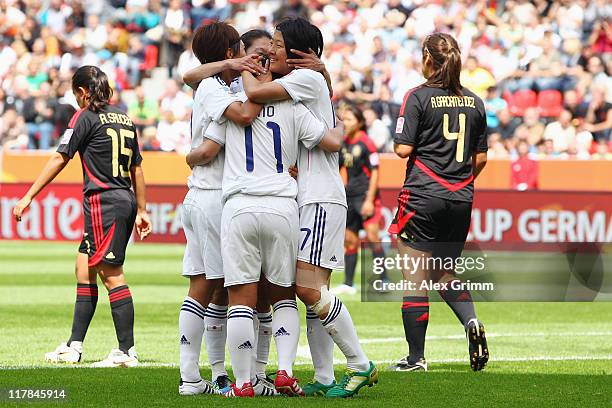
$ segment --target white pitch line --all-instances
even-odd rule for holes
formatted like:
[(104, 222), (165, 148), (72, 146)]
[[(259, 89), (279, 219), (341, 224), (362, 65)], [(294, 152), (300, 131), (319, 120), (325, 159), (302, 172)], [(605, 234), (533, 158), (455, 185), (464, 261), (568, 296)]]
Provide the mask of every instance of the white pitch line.
[[(612, 360), (612, 355), (597, 355), (593, 356), (541, 356), (519, 357), (494, 357), (489, 362), (519, 362), (542, 361), (605, 361)], [(64, 368), (75, 369), (87, 369), (94, 368), (90, 365), (32, 365), (30, 366), (0, 366), (0, 370), (14, 370), (37, 369), (60, 369)], [(147, 362), (140, 363), (138, 367), (145, 368), (179, 368), (179, 365), (175, 363), (162, 363)], [(467, 362), (467, 359), (455, 358), (450, 359), (434, 359), (428, 360), (428, 363), (460, 363)], [(375, 364), (391, 364), (396, 362), (396, 360), (375, 360)], [(308, 366), (313, 365), (309, 362), (296, 362), (294, 366)], [(344, 364), (341, 360), (333, 364)]]
[[(547, 333), (543, 332), (535, 333), (488, 333), (487, 338), (522, 337), (565, 337), (596, 336), (612, 336), (612, 331), (596, 331), (592, 332), (557, 332)], [(496, 357), (492, 360), (502, 362), (544, 361), (583, 360), (612, 360), (612, 355), (604, 355), (600, 356), (545, 356), (523, 357)], [(93, 368), (89, 365), (42, 365), (20, 366), (0, 366), (0, 370), (25, 369), (52, 368)], [(404, 342), (406, 338), (400, 337), (392, 337), (390, 338), (373, 338), (360, 340), (360, 344), (378, 344), (387, 343)], [(178, 363), (164, 363), (144, 362), (139, 364), (140, 367), (171, 368), (178, 368)], [(309, 348), (306, 344), (298, 347), (297, 357), (309, 360), (311, 359)], [(464, 339), (465, 335), (450, 335), (446, 336), (428, 336), (426, 340), (443, 340)], [(428, 362), (441, 363), (464, 362), (464, 359), (443, 359), (439, 360), (428, 360)], [(377, 360), (376, 363), (384, 364), (393, 363), (396, 360)], [(311, 365), (311, 362), (296, 362), (295, 365), (300, 366)], [(334, 360), (334, 364), (344, 364), (343, 360)], [(202, 364), (205, 368), (208, 364)]]
[[(547, 333), (543, 332), (539, 333), (487, 333), (485, 337), (490, 338), (517, 337), (558, 337), (575, 336), (573, 337), (582, 336), (612, 336), (612, 331), (606, 331), (602, 332), (579, 332), (557, 333)], [(379, 344), (384, 343), (405, 342), (405, 337), (389, 337), (387, 338), (372, 338), (359, 340), (361, 344)], [(425, 340), (443, 340), (464, 339), (466, 335), (459, 335), (437, 336), (427, 336)]]
[[(502, 362), (519, 362), (542, 361), (581, 361), (612, 360), (612, 355), (603, 355), (599, 356), (541, 356), (519, 357), (492, 357), (489, 361), (489, 363)], [(428, 363), (444, 363), (467, 362), (467, 359), (453, 358), (455, 359), (437, 359), (427, 360)], [(375, 363), (386, 364), (396, 363), (398, 360), (379, 360)]]
[[(561, 333), (557, 332), (547, 333), (543, 332), (533, 333), (487, 333), (487, 338), (502, 338), (525, 337), (569, 337), (592, 336), (612, 336), (612, 331), (599, 331), (597, 332), (569, 332)], [(389, 337), (385, 338), (375, 338), (361, 339), (360, 343), (364, 345), (371, 344), (398, 343), (403, 343), (406, 341), (404, 337)], [(433, 335), (426, 338), (427, 341), (451, 340), (461, 340), (465, 339), (465, 335), (455, 335), (439, 336)], [(308, 345), (304, 346), (299, 346), (297, 353), (298, 357), (310, 360), (311, 357)], [(333, 364), (341, 364), (343, 362), (339, 360)]]

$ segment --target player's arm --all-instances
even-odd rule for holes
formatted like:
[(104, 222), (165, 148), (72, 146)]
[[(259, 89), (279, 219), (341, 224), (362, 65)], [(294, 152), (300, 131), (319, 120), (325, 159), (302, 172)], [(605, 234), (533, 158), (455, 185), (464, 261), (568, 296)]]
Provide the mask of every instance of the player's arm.
[(244, 90), (249, 99), (250, 100), (257, 103), (262, 103), (286, 100), (291, 98), (289, 94), (283, 86), (276, 82), (261, 82), (249, 72), (243, 71), (241, 74), (243, 81)]
[(317, 146), (328, 152), (338, 152), (342, 149), (345, 131), (344, 130), (344, 126), (342, 121), (337, 121), (336, 127), (332, 129), (328, 129)]
[(370, 177), (369, 181), (368, 188), (364, 202), (361, 209), (361, 214), (366, 217), (373, 216), (375, 208), (374, 203), (378, 189), (379, 168), (378, 165), (378, 154), (374, 147), (370, 145), (370, 150), (368, 158), (368, 166), (370, 170)]
[[(138, 141), (134, 140), (132, 147), (132, 162), (130, 168), (130, 172), (131, 180), (137, 204), (137, 214), (135, 222), (136, 230), (141, 240), (145, 239), (152, 231), (152, 224), (146, 209), (146, 196), (144, 174), (141, 165), (143, 159), (140, 152)], [(136, 129), (132, 129), (135, 133), (136, 133)]]
[(227, 87), (221, 87), (217, 84), (216, 86), (201, 90), (203, 93), (201, 98), (198, 97), (201, 106), (197, 106), (208, 112), (214, 121), (221, 121), (223, 116), (244, 127), (250, 125), (260, 113), (262, 106), (249, 101), (244, 93), (232, 94)]
[(476, 179), (486, 165), (487, 161), (487, 149), (488, 151), (487, 135), (486, 114), (484, 108), (484, 104), (479, 108), (481, 115), (479, 122), (480, 126), (479, 126), (477, 138), (475, 140), (475, 145), (474, 152), (472, 155), (472, 159), (473, 175)]
[(222, 147), (223, 146), (214, 141), (209, 139), (204, 139), (203, 143), (198, 147), (187, 154), (186, 161), (190, 168), (192, 168), (196, 166), (208, 164), (215, 158)]
[(257, 117), (261, 110), (263, 105), (248, 100), (244, 102), (235, 102), (229, 105), (226, 109), (223, 115), (228, 119), (243, 127), (250, 125)]
[(487, 162), (487, 152), (477, 152), (472, 155), (472, 159), (473, 175), (475, 179), (476, 179), (481, 172), (485, 167)]
[(407, 158), (414, 152), (414, 146), (418, 145), (418, 127), (421, 119), (422, 109), (418, 99), (412, 90), (407, 95), (400, 110), (400, 114), (397, 121), (394, 139), (394, 153), (401, 158)]
[(192, 168), (195, 166), (208, 164), (214, 159), (219, 152), (221, 148), (225, 145), (227, 121), (220, 122), (213, 121), (209, 125), (205, 133), (203, 143), (198, 147), (189, 153), (186, 158), (187, 164)]
[(132, 165), (130, 169), (132, 183), (137, 203), (137, 214), (135, 224), (137, 232), (141, 240), (143, 240), (152, 232), (152, 225), (146, 209), (146, 196), (144, 174), (141, 165), (137, 164), (138, 165)]
[(328, 152), (338, 152), (342, 149), (344, 136), (344, 127), (343, 122), (337, 119), (336, 126), (332, 129), (326, 129), (324, 123), (316, 117), (302, 104), (300, 103), (295, 105), (294, 116), (296, 129), (300, 132), (298, 138), (303, 143), (306, 148), (311, 149), (317, 146)]
[(203, 79), (207, 78), (226, 70), (230, 69), (240, 72), (245, 70), (254, 74), (265, 73), (266, 71), (259, 62), (261, 57), (255, 53), (241, 58), (235, 58), (204, 64), (190, 70), (183, 75), (183, 82), (193, 89), (195, 90)]
[(65, 167), (71, 158), (66, 154), (58, 152), (54, 152), (48, 161), (40, 174), (25, 195), (18, 201), (13, 210), (13, 214), (17, 222), (21, 221), (22, 213), (28, 208), (32, 201)]
[(368, 217), (373, 215), (375, 210), (374, 204), (376, 193), (378, 189), (378, 168), (374, 168), (371, 172), (367, 194), (363, 204), (360, 212), (364, 217)]
[(410, 145), (394, 143), (394, 151), (397, 156), (404, 159), (404, 158), (408, 158), (412, 153), (414, 149), (414, 146)]
[(326, 81), (329, 92), (330, 97), (334, 96), (333, 95), (333, 89), (330, 75), (325, 66), (325, 65), (311, 48), (307, 54), (299, 50), (291, 49), (291, 53), (292, 52), (302, 58), (296, 59), (287, 59), (287, 64), (291, 67), (296, 68), (309, 69), (313, 70), (322, 74)]
[(16, 220), (20, 221), (23, 213), (29, 206), (31, 202), (64, 168), (86, 141), (91, 129), (90, 123), (85, 117), (85, 115), (81, 115), (83, 111), (77, 111), (70, 120), (69, 126), (61, 137), (59, 146), (56, 152), (53, 153), (40, 174), (28, 191), (16, 205), (13, 210), (13, 214)]

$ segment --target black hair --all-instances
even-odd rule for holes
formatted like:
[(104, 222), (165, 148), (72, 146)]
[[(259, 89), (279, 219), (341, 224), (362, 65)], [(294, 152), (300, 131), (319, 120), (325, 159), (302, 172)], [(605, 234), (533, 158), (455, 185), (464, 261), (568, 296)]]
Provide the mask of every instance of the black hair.
[(96, 66), (86, 65), (77, 69), (72, 78), (72, 87), (74, 91), (81, 87), (87, 89), (89, 94), (89, 99), (87, 108), (94, 112), (98, 112), (108, 104), (113, 94), (113, 91), (109, 84), (107, 75)]
[(315, 26), (305, 19), (300, 17), (295, 18), (286, 18), (277, 25), (275, 29), (282, 33), (288, 60), (289, 59), (301, 58), (289, 50), (294, 49), (307, 53), (311, 48), (320, 59), (323, 51), (324, 43), (323, 37), (321, 31)]
[(424, 57), (428, 54), (432, 62), (434, 72), (427, 81), (425, 85), (449, 90), (455, 95), (462, 96), (462, 86), (460, 80), (460, 74), (462, 66), (460, 50), (457, 42), (451, 35), (444, 33), (435, 33), (428, 36), (423, 43), (422, 52)]
[(268, 31), (260, 29), (254, 29), (242, 34), (241, 39), (244, 45), (245, 49), (247, 49), (252, 46), (253, 42), (261, 38), (272, 39), (272, 35)]

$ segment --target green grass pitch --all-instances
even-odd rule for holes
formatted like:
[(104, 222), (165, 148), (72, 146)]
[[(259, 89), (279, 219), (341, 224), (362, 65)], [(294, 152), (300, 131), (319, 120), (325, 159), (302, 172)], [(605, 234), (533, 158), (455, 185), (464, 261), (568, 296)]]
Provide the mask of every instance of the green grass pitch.
[[(467, 360), (467, 349), (460, 326), (446, 304), (432, 303), (427, 345), (430, 372), (424, 373), (385, 373), (384, 367), (407, 352), (402, 330), (400, 308), (397, 303), (361, 303), (358, 296), (346, 296), (342, 299), (351, 312), (366, 353), (381, 368), (380, 382), (376, 387), (364, 389), (357, 397), (347, 401), (333, 401), (316, 398), (293, 399), (277, 398), (258, 399), (256, 403), (262, 406), (363, 406), (370, 404), (392, 407), (463, 406), (612, 406), (612, 303), (478, 303), (477, 311), (487, 327), (492, 358), (484, 372), (471, 373)], [(135, 300), (136, 320), (135, 336), (142, 367), (130, 369), (60, 368), (44, 363), (43, 354), (68, 339), (73, 309), (74, 285), (73, 267), (77, 244), (67, 243), (0, 242), (0, 389), (17, 388), (66, 388), (68, 399), (52, 405), (85, 407), (138, 406), (243, 406), (255, 404), (250, 400), (228, 401), (216, 396), (179, 397), (177, 393), (178, 373), (178, 341), (177, 318), (180, 305), (186, 293), (187, 281), (180, 276), (183, 246), (174, 245), (134, 245), (129, 248), (125, 272)], [(100, 300), (85, 343), (84, 365), (105, 357), (116, 344), (108, 300), (100, 284)], [(304, 382), (312, 377), (306, 335), (302, 333), (295, 374)], [(342, 374), (342, 355), (336, 350), (337, 375)], [(0, 406), (25, 406), (25, 402), (10, 403), (0, 399)], [(202, 375), (206, 378), (211, 374), (203, 362)], [(270, 370), (274, 370), (275, 355), (272, 347)], [(37, 406), (51, 404), (38, 401)], [(342, 277), (334, 276), (335, 283)]]

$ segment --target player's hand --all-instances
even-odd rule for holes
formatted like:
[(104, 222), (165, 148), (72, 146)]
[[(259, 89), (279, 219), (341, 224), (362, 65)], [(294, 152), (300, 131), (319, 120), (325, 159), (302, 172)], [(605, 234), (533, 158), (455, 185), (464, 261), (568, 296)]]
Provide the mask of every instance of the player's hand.
[(268, 59), (264, 68), (265, 72), (260, 74), (255, 78), (257, 78), (259, 82), (264, 83), (271, 82), (272, 80), (272, 74), (269, 68), (270, 68), (270, 60)]
[(147, 238), (152, 231), (152, 224), (148, 214), (146, 211), (138, 211), (135, 223), (137, 232), (141, 240)]
[(288, 170), (289, 173), (291, 177), (292, 177), (296, 180), (297, 180), (298, 174), (298, 170), (297, 166), (290, 166)]
[(30, 206), (32, 200), (29, 196), (25, 196), (20, 200), (18, 201), (13, 209), (13, 214), (17, 222), (21, 222), (22, 216), (25, 210)]
[(290, 68), (305, 68), (320, 72), (325, 71), (325, 65), (311, 48), (308, 53), (307, 53), (294, 49), (289, 50), (302, 58), (296, 59), (287, 59), (286, 61)]
[(228, 60), (229, 68), (233, 70), (238, 72), (247, 71), (257, 76), (266, 73), (266, 68), (262, 66), (260, 62), (261, 56), (257, 54), (251, 54), (241, 58), (236, 58)]
[(366, 218), (368, 218), (374, 215), (374, 203), (371, 201), (366, 200), (363, 204), (361, 210), (361, 215)]
[(186, 163), (192, 171), (195, 166), (195, 165), (193, 162), (193, 156), (192, 154), (193, 150), (186, 155), (185, 159)]

